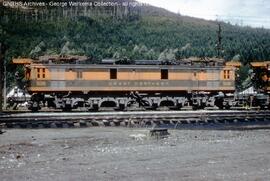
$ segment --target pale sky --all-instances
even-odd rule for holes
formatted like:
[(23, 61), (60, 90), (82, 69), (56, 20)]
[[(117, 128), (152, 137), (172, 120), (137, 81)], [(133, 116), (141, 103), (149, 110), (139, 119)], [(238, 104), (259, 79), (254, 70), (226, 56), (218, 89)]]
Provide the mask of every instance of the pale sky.
[(249, 25), (255, 27), (261, 27), (270, 28), (270, 0), (137, 0), (140, 2), (149, 3), (149, 4), (167, 9), (170, 11), (181, 14), (210, 20), (217, 20), (215, 19), (222, 20), (228, 22), (229, 20), (232, 24), (245, 25)]

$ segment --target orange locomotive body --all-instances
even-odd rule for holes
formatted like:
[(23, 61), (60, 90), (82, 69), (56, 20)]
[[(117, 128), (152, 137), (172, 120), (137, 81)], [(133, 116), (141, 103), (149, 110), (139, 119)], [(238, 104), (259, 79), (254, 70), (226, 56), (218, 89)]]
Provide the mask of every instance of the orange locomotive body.
[(264, 62), (252, 62), (251, 65), (253, 69), (254, 76), (253, 77), (253, 83), (257, 90), (258, 89), (259, 89), (265, 92), (270, 92), (270, 61), (266, 61)]
[(219, 63), (213, 62), (195, 63), (191, 61), (184, 61), (180, 64), (172, 65), (157, 63), (159, 64), (142, 64), (142, 63), (130, 65), (113, 63), (111, 64), (86, 64), (86, 57), (75, 57), (42, 57), (38, 60), (26, 59), (14, 59), (12, 63), (25, 65), (25, 78), (27, 81), (27, 90), (32, 96), (29, 106), (30, 110), (37, 110), (44, 106), (52, 107), (58, 109), (69, 110), (80, 107), (85, 107), (89, 109), (98, 109), (101, 107), (111, 107), (123, 110), (135, 104), (137, 104), (142, 107), (155, 109), (162, 106), (166, 106), (170, 108), (178, 109), (189, 104), (195, 108), (202, 108), (206, 106), (216, 106), (221, 107), (225, 105), (222, 96), (226, 93), (233, 93), (235, 90), (235, 71), (241, 65), (235, 62)]

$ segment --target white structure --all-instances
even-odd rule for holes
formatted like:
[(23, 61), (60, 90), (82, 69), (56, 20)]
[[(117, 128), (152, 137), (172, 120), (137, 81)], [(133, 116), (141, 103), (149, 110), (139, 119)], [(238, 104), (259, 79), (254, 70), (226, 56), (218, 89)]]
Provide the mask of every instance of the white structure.
[(254, 89), (254, 87), (249, 87), (249, 88), (239, 93), (239, 94), (243, 95), (244, 94), (249, 94), (247, 95), (252, 94), (257, 94), (257, 93)]
[(15, 103), (16, 101), (15, 105), (16, 105), (15, 107), (19, 106), (20, 107), (26, 107), (27, 105), (27, 101), (30, 100), (31, 96), (27, 93), (26, 93), (22, 90), (17, 87), (14, 87), (7, 95), (6, 97), (8, 101), (8, 103), (12, 104), (14, 100)]

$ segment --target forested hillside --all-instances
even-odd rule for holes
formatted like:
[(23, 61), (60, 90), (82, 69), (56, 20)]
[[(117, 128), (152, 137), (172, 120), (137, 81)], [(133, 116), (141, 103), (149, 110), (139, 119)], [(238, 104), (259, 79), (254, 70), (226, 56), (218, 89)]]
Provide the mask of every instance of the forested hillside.
[[(169, 12), (163, 9), (150, 6), (128, 6), (106, 7), (74, 8), (69, 7), (63, 8), (31, 8), (27, 9), (17, 8), (13, 8), (0, 6), (0, 41), (8, 45), (8, 50), (6, 54), (6, 58), (8, 62), (14, 57), (35, 57), (45, 54), (71, 54), (86, 55), (92, 58), (93, 62), (98, 61), (104, 58), (121, 58), (126, 57), (130, 59), (180, 59), (184, 57), (196, 56), (203, 57), (212, 57), (217, 56), (217, 38), (218, 22), (210, 21), (183, 16)], [(221, 56), (228, 60), (234, 59), (239, 60), (245, 64), (254, 60), (270, 60), (270, 30), (259, 28), (242, 27), (221, 23), (222, 33), (222, 51)], [(15, 72), (12, 66), (8, 65), (8, 69), (11, 75)]]

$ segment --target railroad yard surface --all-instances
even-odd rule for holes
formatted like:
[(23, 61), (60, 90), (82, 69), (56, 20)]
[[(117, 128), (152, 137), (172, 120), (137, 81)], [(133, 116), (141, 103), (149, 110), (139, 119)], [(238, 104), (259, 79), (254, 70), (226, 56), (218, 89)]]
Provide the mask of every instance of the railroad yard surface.
[(247, 130), (238, 131), (224, 130), (168, 130), (170, 135), (164, 138), (150, 137), (149, 133), (149, 129), (143, 128), (107, 127), (88, 127), (90, 128), (48, 129), (5, 129), (5, 133), (0, 135), (0, 180), (47, 180), (141, 180), (269, 180), (270, 176), (270, 134), (269, 129)]

